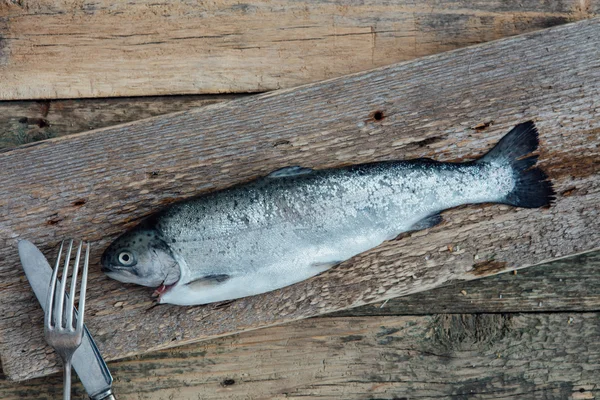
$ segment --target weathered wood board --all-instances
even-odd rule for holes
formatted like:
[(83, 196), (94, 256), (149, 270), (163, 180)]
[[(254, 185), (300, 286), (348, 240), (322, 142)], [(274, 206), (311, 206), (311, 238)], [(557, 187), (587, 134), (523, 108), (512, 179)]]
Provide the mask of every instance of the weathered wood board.
[[(600, 37), (599, 18), (290, 90), (281, 91), (87, 133), (37, 143), (0, 154), (0, 167), (7, 192), (0, 193), (0, 228), (1, 290), (0, 346), (5, 374), (16, 380), (55, 371), (57, 361), (42, 342), (41, 313), (20, 270), (15, 246), (18, 238), (29, 238), (48, 252), (65, 236), (83, 237), (96, 243), (92, 261), (95, 266), (104, 247), (117, 235), (145, 215), (176, 199), (237, 184), (289, 164), (323, 168), (377, 160), (424, 157), (450, 161), (480, 156), (517, 122), (535, 118), (541, 133), (540, 164), (553, 180), (559, 196), (555, 205), (546, 210), (526, 210), (500, 206), (473, 206), (445, 212), (445, 223), (433, 229), (404, 236), (353, 259), (314, 279), (268, 294), (239, 300), (224, 306), (188, 307), (163, 306), (151, 308), (150, 290), (110, 282), (95, 268), (90, 277), (88, 324), (105, 356), (113, 359), (207, 338), (295, 320), (429, 289), (458, 280), (467, 280), (600, 248), (599, 190), (600, 80), (600, 49), (594, 39)], [(485, 129), (480, 124), (495, 121)], [(373, 118), (378, 110), (383, 118)]]
[[(194, 398), (187, 393), (197, 393), (203, 398), (237, 398), (252, 394), (253, 398), (270, 398), (291, 397), (319, 397), (332, 383), (332, 377), (342, 393), (362, 399), (374, 396), (373, 390), (384, 382), (388, 393), (377, 393), (377, 398), (393, 400), (396, 387), (403, 383), (389, 380), (390, 374), (410, 374), (414, 356), (404, 347), (396, 354), (405, 361), (383, 371), (375, 370), (365, 375), (363, 365), (367, 365), (368, 356), (388, 354), (388, 359), (400, 347), (390, 343), (395, 341), (393, 334), (383, 335), (385, 323), (393, 319), (381, 319), (372, 315), (434, 314), (440, 312), (465, 313), (535, 311), (545, 313), (537, 322), (536, 334), (527, 334), (523, 324), (505, 324), (504, 340), (497, 341), (498, 321), (535, 321), (532, 316), (514, 314), (502, 319), (489, 315), (462, 315), (458, 318), (430, 315), (425, 318), (402, 318), (418, 325), (422, 321), (451, 322), (452, 331), (445, 329), (446, 340), (435, 345), (444, 351), (466, 345), (476, 353), (477, 380), (473, 382), (470, 374), (465, 378), (455, 380), (454, 363), (446, 368), (431, 352), (418, 361), (421, 370), (430, 370), (435, 376), (419, 376), (418, 383), (427, 380), (443, 382), (438, 390), (448, 397), (463, 392), (466, 385), (474, 383), (472, 396), (497, 399), (509, 396), (523, 398), (537, 394), (549, 399), (592, 399), (600, 397), (600, 388), (593, 383), (600, 381), (600, 368), (596, 368), (590, 353), (598, 353), (596, 342), (597, 333), (587, 325), (599, 323), (586, 317), (600, 310), (600, 251), (524, 269), (517, 274), (509, 272), (479, 280), (456, 284), (391, 300), (383, 305), (368, 305), (314, 319), (307, 334), (302, 329), (306, 322), (290, 323), (283, 328), (268, 328), (233, 338), (219, 339), (110, 363), (119, 399), (137, 399)], [(60, 397), (62, 381), (60, 374), (17, 384), (0, 376), (0, 399), (24, 398), (47, 399)], [(532, 372), (531, 363), (504, 362), (512, 365), (508, 373), (502, 373), (495, 363), (484, 364), (482, 356), (497, 348), (499, 353), (517, 357), (513, 345), (525, 350), (520, 359), (535, 359), (538, 364), (536, 369), (549, 368), (544, 377)], [(285, 334), (288, 353), (283, 358), (282, 374), (271, 374), (264, 380), (265, 357), (259, 356), (273, 353)], [(303, 346), (307, 336), (313, 337), (316, 330), (321, 332), (319, 339), (333, 345), (336, 354), (322, 353), (320, 359), (314, 360), (315, 352), (304, 353)], [(557, 359), (559, 349), (569, 355), (569, 367), (582, 372), (570, 374), (557, 383), (549, 380), (564, 367), (563, 360)], [(338, 372), (329, 365), (319, 374), (324, 358), (339, 357), (341, 353), (345, 359), (354, 358)], [(554, 343), (573, 327), (583, 328), (579, 336), (567, 335), (560, 349), (552, 348), (548, 357), (547, 341)], [(426, 388), (413, 384), (403, 390), (410, 393), (409, 397), (425, 397)], [(493, 391), (485, 390), (491, 381), (502, 381), (510, 383)], [(472, 353), (460, 351), (451, 358), (467, 359)], [(237, 357), (236, 350), (242, 346), (250, 346), (250, 350)], [(79, 385), (75, 391), (82, 399), (86, 396)], [(582, 343), (586, 343), (588, 351), (579, 353)], [(425, 342), (430, 339), (426, 332), (420, 337)], [(546, 324), (555, 322), (558, 329), (553, 329)], [(320, 364), (311, 374), (310, 365)], [(357, 335), (357, 320), (363, 321)], [(548, 314), (561, 309), (564, 314)], [(300, 361), (290, 355), (301, 354)], [(587, 338), (587, 333), (593, 335), (591, 343)], [(365, 355), (364, 346), (372, 346)], [(531, 304), (542, 298), (541, 304)], [(219, 365), (213, 373), (212, 365)], [(355, 329), (348, 335), (346, 329)], [(294, 393), (285, 392), (292, 387)]]
[[(502, 314), (370, 317), (313, 319), (252, 332), (111, 363), (109, 367), (116, 378), (115, 391), (120, 400), (265, 399), (426, 399), (441, 398), (464, 399), (598, 399), (600, 395), (600, 313), (552, 313), (548, 314)], [(63, 380), (58, 374), (50, 379), (39, 379), (18, 384), (0, 381), (0, 397), (6, 400), (22, 398), (53, 399), (60, 397)], [(74, 395), (81, 399), (87, 398), (79, 384)]]
[(65, 2), (41, 0), (0, 1), (0, 100), (220, 93), (229, 92), (253, 92), (290, 87), (346, 74), (577, 20), (588, 18), (599, 11), (598, 0), (562, 0), (543, 2), (538, 0), (477, 2), (435, 1), (349, 1), (326, 2), (279, 0), (242, 3), (236, 0), (219, 0), (211, 2), (160, 2), (145, 0), (121, 2), (112, 0)]
[(592, 252), (567, 258), (518, 271), (514, 271), (478, 280), (452, 285), (389, 300), (329, 314), (328, 317), (353, 317), (399, 315), (423, 315), (447, 313), (503, 313), (536, 312), (540, 313), (555, 312), (581, 312), (600, 311), (600, 252)]
[(181, 111), (242, 97), (242, 93), (234, 95), (198, 95), (151, 97), (84, 99), (33, 101), (0, 101), (0, 151), (35, 141), (47, 139), (115, 125), (173, 112)]

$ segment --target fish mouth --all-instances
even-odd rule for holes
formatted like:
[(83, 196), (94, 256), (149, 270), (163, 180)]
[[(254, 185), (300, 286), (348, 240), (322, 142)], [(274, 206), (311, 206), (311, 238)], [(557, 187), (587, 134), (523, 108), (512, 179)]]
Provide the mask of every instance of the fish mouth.
[(125, 283), (135, 283), (135, 281), (133, 280), (135, 276), (133, 274), (125, 275), (122, 273), (123, 271), (116, 270), (110, 269), (102, 269), (102, 272), (107, 276), (112, 279)]
[(133, 274), (133, 273), (129, 267), (125, 267), (117, 265), (113, 265), (105, 266), (103, 265), (101, 268), (101, 272), (108, 274), (108, 273), (122, 271), (126, 271)]

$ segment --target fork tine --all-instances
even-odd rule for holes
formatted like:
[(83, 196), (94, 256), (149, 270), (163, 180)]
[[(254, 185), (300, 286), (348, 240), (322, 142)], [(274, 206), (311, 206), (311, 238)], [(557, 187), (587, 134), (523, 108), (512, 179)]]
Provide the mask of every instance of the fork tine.
[[(77, 311), (74, 306), (77, 287), (77, 280), (84, 242), (79, 240), (70, 287), (70, 292), (66, 294), (66, 282), (68, 278), (70, 260), (73, 249), (74, 240), (70, 239), (68, 251), (63, 251), (66, 242), (62, 240), (58, 255), (52, 275), (46, 303), (46, 311), (44, 319), (44, 336), (49, 345), (53, 347), (63, 360), (63, 387), (63, 399), (70, 399), (71, 381), (71, 360), (75, 352), (82, 342), (84, 312), (90, 249), (89, 243), (86, 243), (86, 251), (80, 288), (79, 310)], [(59, 284), (58, 279), (58, 271), (61, 267), (63, 252), (65, 256), (62, 277)], [(72, 325), (76, 317), (76, 327)]]
[(73, 309), (75, 301), (76, 288), (77, 284), (77, 278), (83, 241), (80, 241), (76, 255), (75, 263), (73, 267), (72, 277), (71, 281), (69, 297), (65, 306), (66, 310), (66, 320), (65, 327), (69, 329), (74, 329), (75, 327), (73, 324)]
[(63, 248), (64, 244), (64, 240), (63, 240), (60, 247), (55, 265), (53, 271), (47, 296), (45, 319), (44, 324), (47, 329), (50, 329), (54, 327), (52, 322), (54, 314), (53, 310), (57, 279), (59, 266)]
[(57, 302), (58, 302), (56, 312), (57, 310), (57, 315), (55, 315), (55, 321), (58, 326), (62, 327), (64, 311), (64, 304), (66, 283), (68, 279), (68, 272), (71, 255), (73, 244), (72, 238), (69, 243), (69, 247), (66, 256), (63, 269), (63, 273), (61, 279), (60, 290), (59, 290)]
[(90, 246), (89, 242), (86, 242), (86, 250), (83, 269), (81, 281), (80, 296), (78, 312), (77, 325), (76, 330), (79, 332), (83, 330), (84, 318), (85, 305), (85, 301), (87, 285), (87, 281), (89, 260), (90, 250)]

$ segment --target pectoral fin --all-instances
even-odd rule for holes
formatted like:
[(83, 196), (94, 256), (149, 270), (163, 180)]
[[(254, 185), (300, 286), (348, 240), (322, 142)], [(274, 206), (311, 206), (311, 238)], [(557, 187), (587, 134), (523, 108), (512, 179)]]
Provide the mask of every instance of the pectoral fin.
[(311, 265), (312, 268), (319, 269), (323, 271), (324, 271), (333, 267), (340, 264), (343, 261), (331, 261), (329, 262), (316, 262), (312, 264)]
[(214, 275), (208, 275), (198, 279), (190, 282), (185, 285), (194, 290), (214, 286), (222, 283), (226, 281), (232, 277), (226, 274), (216, 274)]

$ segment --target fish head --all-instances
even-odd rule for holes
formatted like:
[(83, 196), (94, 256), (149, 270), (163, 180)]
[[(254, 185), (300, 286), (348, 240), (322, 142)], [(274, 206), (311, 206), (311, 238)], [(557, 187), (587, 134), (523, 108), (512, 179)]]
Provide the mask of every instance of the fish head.
[(152, 228), (138, 228), (124, 234), (118, 238), (106, 249), (101, 258), (102, 271), (111, 278), (126, 283), (132, 283), (149, 287), (158, 287), (162, 285), (171, 285), (177, 282), (180, 276), (180, 269), (179, 265), (173, 256), (169, 247), (158, 231)]

